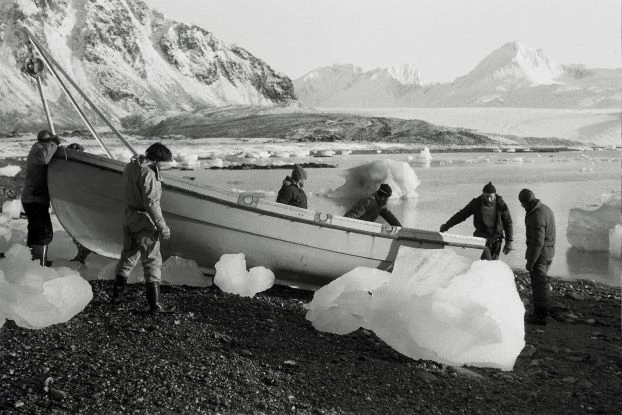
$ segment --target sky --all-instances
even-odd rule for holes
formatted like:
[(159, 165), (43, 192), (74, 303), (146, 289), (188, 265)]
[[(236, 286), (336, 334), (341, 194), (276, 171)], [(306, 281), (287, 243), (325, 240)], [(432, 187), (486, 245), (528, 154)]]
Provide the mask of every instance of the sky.
[(622, 6), (620, 0), (145, 0), (148, 5), (159, 10), (173, 20), (196, 25), (208, 30), (225, 43), (239, 45), (266, 62), (274, 69), (295, 79), (316, 68), (336, 64), (354, 64), (366, 70), (404, 64), (412, 65), (426, 82), (448, 82), (467, 73), (489, 54), (507, 42), (518, 41), (542, 51), (558, 64), (580, 63), (590, 67), (622, 67), (621, 48)]

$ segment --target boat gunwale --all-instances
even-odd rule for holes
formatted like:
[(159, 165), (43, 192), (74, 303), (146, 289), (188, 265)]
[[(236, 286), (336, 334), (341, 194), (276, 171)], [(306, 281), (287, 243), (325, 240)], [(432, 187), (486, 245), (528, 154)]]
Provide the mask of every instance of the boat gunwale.
[[(389, 232), (381, 230), (377, 232), (312, 220), (307, 219), (285, 213), (280, 213), (250, 205), (246, 205), (202, 193), (192, 188), (204, 189), (238, 197), (244, 193), (239, 194), (205, 184), (197, 184), (187, 179), (167, 176), (162, 182), (163, 186), (192, 195), (204, 200), (209, 200), (219, 204), (260, 214), (310, 225), (371, 236), (397, 240), (431, 243), (441, 246), (456, 246), (464, 248), (484, 249), (485, 239), (458, 235), (453, 237), (465, 238), (464, 242), (418, 237), (411, 232), (423, 233), (431, 235), (437, 234), (437, 232), (403, 227), (395, 231), (393, 226)], [(71, 150), (62, 147), (55, 154), (53, 158), (68, 161), (70, 160), (93, 166), (98, 168), (121, 173), (123, 168), (127, 163), (119, 160), (111, 159), (91, 153)], [(326, 213), (284, 205), (291, 209), (297, 209), (322, 214)], [(277, 208), (282, 207), (277, 203), (266, 199), (261, 202), (274, 204)], [(409, 235), (399, 234), (402, 229), (411, 231)], [(341, 219), (357, 220), (330, 214)], [(175, 184), (167, 183), (171, 179)], [(476, 245), (477, 241), (482, 245)]]

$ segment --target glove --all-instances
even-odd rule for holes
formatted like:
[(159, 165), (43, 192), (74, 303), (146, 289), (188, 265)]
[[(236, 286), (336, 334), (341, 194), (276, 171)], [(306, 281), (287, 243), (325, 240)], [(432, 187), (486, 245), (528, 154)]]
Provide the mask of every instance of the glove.
[(60, 140), (58, 136), (56, 135), (55, 135), (50, 138), (50, 141), (54, 142), (57, 146), (60, 145)]
[(445, 224), (442, 224), (440, 228), (440, 232), (445, 232), (451, 228)]
[(506, 242), (503, 249), (503, 253), (506, 255), (511, 251), (513, 250), (512, 243), (511, 241), (506, 241)]
[(162, 239), (167, 240), (169, 239), (171, 235), (170, 228), (167, 226), (160, 230), (160, 234), (162, 238)]

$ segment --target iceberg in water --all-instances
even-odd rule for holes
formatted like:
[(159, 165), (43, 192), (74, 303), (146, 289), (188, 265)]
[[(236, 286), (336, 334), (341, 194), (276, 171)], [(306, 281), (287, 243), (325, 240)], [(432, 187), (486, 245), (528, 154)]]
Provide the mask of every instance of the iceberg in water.
[(422, 250), (400, 247), (393, 273), (360, 267), (326, 285), (316, 292), (308, 308), (307, 318), (317, 330), (346, 335), (360, 327), (371, 330), (394, 349), (414, 359), (428, 359), (447, 364), (489, 367), (511, 370), (518, 355), (524, 347), (524, 306), (516, 290), (513, 271), (502, 261), (472, 261), (449, 250)]
[(602, 251), (606, 252), (610, 251), (610, 230), (622, 223), (622, 205), (621, 192), (615, 192), (601, 196), (603, 201), (602, 205), (594, 210), (589, 210), (578, 208), (574, 208), (570, 210), (568, 220), (568, 226), (566, 236), (570, 244), (577, 249), (587, 251)]
[(387, 159), (375, 161), (348, 169), (345, 175), (346, 183), (336, 189), (329, 191), (327, 196), (337, 198), (356, 199), (368, 196), (377, 190), (380, 184), (386, 183), (391, 186), (393, 193), (391, 197), (392, 199), (417, 197), (416, 188), (419, 186), (420, 182), (416, 174), (410, 165), (406, 162), (403, 162)]
[(7, 319), (14, 320), (17, 325), (24, 328), (37, 329), (68, 321), (85, 308), (93, 297), (91, 286), (75, 271), (65, 267), (53, 268), (41, 267), (37, 261), (32, 261), (30, 251), (27, 247), (19, 245), (13, 245), (6, 254), (6, 258), (0, 262), (0, 323)]

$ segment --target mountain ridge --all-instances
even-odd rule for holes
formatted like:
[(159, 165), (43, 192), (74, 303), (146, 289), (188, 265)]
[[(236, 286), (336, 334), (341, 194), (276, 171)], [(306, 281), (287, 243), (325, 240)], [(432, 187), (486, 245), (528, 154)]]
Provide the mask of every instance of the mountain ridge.
[[(560, 65), (545, 55), (542, 50), (532, 48), (518, 41), (513, 41), (504, 44), (492, 52), (470, 71), (451, 82), (430, 84), (420, 83), (404, 85), (397, 80), (373, 79), (372, 75), (383, 68), (365, 71), (351, 64), (317, 68), (294, 80), (294, 86), (302, 103), (309, 106), (354, 108), (363, 107), (484, 107), (489, 106), (559, 108), (619, 108), (622, 102), (622, 69), (588, 68), (581, 64)], [(337, 67), (341, 78), (352, 78), (349, 84), (340, 83), (333, 78)], [(356, 73), (348, 74), (353, 68), (357, 68)]]

